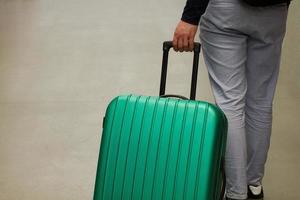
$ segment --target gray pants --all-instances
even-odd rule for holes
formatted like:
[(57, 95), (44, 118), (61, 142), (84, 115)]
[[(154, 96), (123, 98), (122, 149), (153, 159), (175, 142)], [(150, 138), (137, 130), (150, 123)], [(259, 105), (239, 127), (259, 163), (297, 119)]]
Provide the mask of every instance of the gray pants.
[(285, 32), (287, 13), (287, 6), (284, 4), (262, 8), (251, 7), (245, 4), (240, 0), (210, 0), (206, 13), (202, 17), (200, 23), (200, 35), (204, 57), (208, 70), (213, 93), (217, 104), (225, 113), (228, 119), (229, 125), (225, 165), (227, 177), (227, 187), (226, 192), (228, 197), (238, 199), (247, 199), (247, 185), (260, 185), (264, 174), (264, 168), (270, 143), (270, 139), (272, 123), (272, 103), (279, 71), (281, 48)]

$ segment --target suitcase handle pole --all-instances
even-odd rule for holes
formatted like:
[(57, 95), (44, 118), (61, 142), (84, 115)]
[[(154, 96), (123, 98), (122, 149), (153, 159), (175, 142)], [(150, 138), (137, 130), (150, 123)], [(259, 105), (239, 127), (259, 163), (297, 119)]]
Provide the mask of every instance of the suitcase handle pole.
[[(163, 54), (162, 67), (161, 78), (160, 87), (160, 91), (159, 95), (162, 96), (165, 94), (166, 82), (167, 77), (167, 73), (168, 59), (169, 51), (173, 46), (172, 41), (165, 41), (163, 44)], [(194, 43), (194, 47), (193, 52), (194, 52), (193, 65), (192, 77), (190, 94), (190, 98), (191, 100), (195, 100), (196, 94), (197, 79), (198, 71), (199, 60), (200, 48), (201, 47), (200, 43)]]

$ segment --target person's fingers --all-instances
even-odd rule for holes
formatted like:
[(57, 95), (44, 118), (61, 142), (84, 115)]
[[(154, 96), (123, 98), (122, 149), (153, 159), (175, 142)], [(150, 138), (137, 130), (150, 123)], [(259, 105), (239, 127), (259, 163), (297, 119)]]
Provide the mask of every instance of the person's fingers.
[(183, 50), (185, 51), (189, 51), (189, 44), (188, 37), (186, 36), (184, 36), (183, 41)]
[(176, 51), (178, 51), (178, 39), (176, 35), (176, 34), (175, 32), (173, 39), (173, 49)]
[(179, 38), (178, 39), (178, 50), (181, 52), (183, 52), (184, 48), (183, 50), (183, 38), (181, 37)]
[(188, 42), (189, 44), (188, 45), (188, 49), (189, 51), (193, 51), (194, 47), (194, 42), (193, 38), (190, 38)]

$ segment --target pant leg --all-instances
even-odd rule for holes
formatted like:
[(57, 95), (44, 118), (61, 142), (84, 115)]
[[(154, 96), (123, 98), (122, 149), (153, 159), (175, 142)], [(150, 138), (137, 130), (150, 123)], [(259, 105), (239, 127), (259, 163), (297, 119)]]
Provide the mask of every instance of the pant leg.
[(246, 105), (245, 109), (246, 117), (246, 135), (248, 159), (247, 174), (248, 179), (247, 181), (249, 185), (261, 185), (262, 180), (264, 173), (264, 167), (267, 159), (267, 155), (270, 144), (270, 140), (272, 123), (272, 106), (279, 70), (281, 50), (282, 43), (285, 32), (287, 9), (285, 5), (280, 5), (267, 8), (265, 8), (264, 13), (260, 13), (260, 19), (255, 26), (253, 26), (251, 34), (248, 41), (246, 72), (248, 87), (246, 97)]
[(247, 199), (247, 178), (246, 174), (247, 158), (245, 132), (245, 114), (244, 110), (245, 104), (245, 96), (247, 89), (247, 85), (245, 73), (246, 58), (247, 52), (247, 36), (235, 29), (234, 23), (238, 18), (232, 13), (235, 9), (234, 5), (230, 4), (228, 8), (223, 8), (229, 4), (218, 4), (215, 7), (213, 0), (207, 9), (205, 14), (201, 19), (200, 28), (200, 32), (203, 54), (208, 71), (212, 89), (216, 102), (226, 115), (228, 120), (228, 131), (226, 152), (225, 159), (225, 167), (227, 178), (227, 187), (226, 192), (228, 197), (236, 199)]

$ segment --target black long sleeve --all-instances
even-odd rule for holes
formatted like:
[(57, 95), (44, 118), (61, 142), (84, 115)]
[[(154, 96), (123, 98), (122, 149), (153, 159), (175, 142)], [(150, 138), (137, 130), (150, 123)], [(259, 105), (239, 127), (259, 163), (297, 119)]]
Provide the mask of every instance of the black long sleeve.
[(201, 15), (204, 14), (205, 11), (208, 4), (209, 0), (187, 0), (182, 16), (181, 20), (188, 23), (195, 25), (198, 25), (200, 20)]

